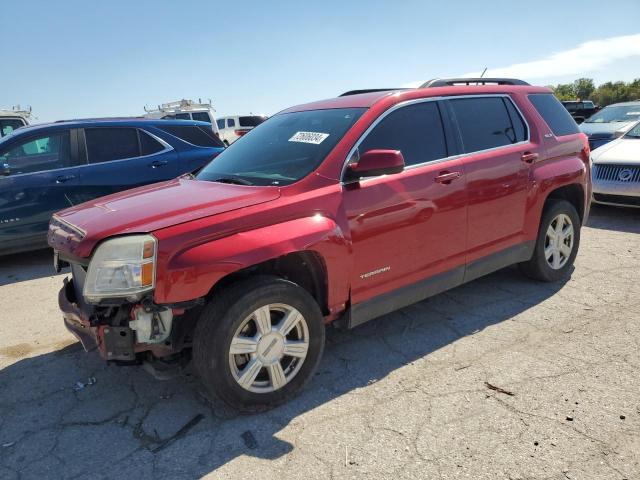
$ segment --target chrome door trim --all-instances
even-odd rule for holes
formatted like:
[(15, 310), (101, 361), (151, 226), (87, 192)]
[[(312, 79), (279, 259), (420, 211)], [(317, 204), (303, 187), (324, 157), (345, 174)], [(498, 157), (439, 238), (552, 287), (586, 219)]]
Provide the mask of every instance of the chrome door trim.
[[(479, 98), (496, 97), (507, 98), (512, 104), (522, 119), (526, 128), (526, 139), (523, 141), (497, 147), (449, 156), (441, 159), (437, 159), (408, 166), (402, 171), (405, 171), (431, 164), (468, 157), (469, 156), (498, 150), (531, 143), (531, 132), (529, 124), (526, 118), (516, 103), (511, 99), (509, 94), (468, 94), (466, 95), (459, 95), (443, 96), (414, 99), (399, 103), (394, 105), (381, 114), (362, 134), (350, 150), (343, 164), (340, 177), (340, 182), (342, 186), (353, 182), (344, 182), (345, 172), (349, 161), (359, 146), (373, 129), (389, 114), (401, 108), (411, 105), (433, 101), (445, 101), (449, 99), (464, 98)], [(360, 181), (360, 182), (379, 177), (367, 177)]]

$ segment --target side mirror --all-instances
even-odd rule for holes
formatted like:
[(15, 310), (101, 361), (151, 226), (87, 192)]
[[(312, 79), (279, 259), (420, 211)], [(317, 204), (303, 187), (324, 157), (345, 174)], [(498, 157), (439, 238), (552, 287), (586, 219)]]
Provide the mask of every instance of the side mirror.
[(5, 176), (9, 176), (11, 173), (11, 169), (9, 164), (5, 163), (1, 163), (0, 166), (0, 175)]
[(360, 178), (365, 177), (377, 176), (389, 174), (394, 174), (402, 172), (405, 166), (403, 155), (400, 150), (392, 150), (377, 149), (370, 150), (361, 155), (358, 161), (348, 165), (346, 173), (347, 180), (356, 181)]

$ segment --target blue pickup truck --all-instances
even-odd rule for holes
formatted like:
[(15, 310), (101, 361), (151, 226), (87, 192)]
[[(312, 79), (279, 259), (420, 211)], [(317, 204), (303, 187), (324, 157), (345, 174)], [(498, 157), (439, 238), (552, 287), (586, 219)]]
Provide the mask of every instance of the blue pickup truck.
[(147, 184), (167, 180), (203, 167), (223, 150), (224, 146), (207, 123), (194, 121), (133, 119), (97, 119), (60, 122), (23, 127), (0, 139), (0, 255), (46, 247), (46, 234), (51, 213), (105, 195)]

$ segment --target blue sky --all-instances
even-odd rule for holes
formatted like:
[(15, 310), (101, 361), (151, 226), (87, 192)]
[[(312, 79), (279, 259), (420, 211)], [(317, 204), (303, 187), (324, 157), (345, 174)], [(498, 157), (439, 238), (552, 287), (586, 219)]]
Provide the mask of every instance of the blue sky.
[(274, 113), (290, 105), (330, 97), (353, 88), (404, 86), (427, 79), (481, 71), (486, 66), (500, 73), (516, 72), (535, 84), (550, 84), (588, 75), (600, 83), (609, 80), (630, 80), (640, 75), (640, 0), (617, 0), (613, 9), (603, 0), (517, 2), (513, 1), (363, 1), (283, 2), (146, 1), (52, 1), (6, 0), (0, 8), (0, 43), (2, 47), (2, 72), (0, 80), (0, 109), (16, 104), (31, 105), (39, 121), (93, 116), (142, 114), (144, 106), (182, 98), (212, 98), (218, 114)]

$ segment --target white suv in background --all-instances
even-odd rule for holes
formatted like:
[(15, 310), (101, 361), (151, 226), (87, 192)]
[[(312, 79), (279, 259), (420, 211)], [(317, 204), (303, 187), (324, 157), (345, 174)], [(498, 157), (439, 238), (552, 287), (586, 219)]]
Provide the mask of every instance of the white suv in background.
[(145, 113), (144, 117), (156, 119), (166, 119), (189, 120), (202, 121), (211, 124), (213, 131), (219, 136), (218, 126), (216, 122), (215, 113), (215, 109), (211, 106), (211, 101), (203, 103), (200, 98), (197, 103), (192, 100), (182, 99), (182, 100), (160, 104), (157, 109), (147, 109), (145, 106)]
[(268, 117), (264, 115), (248, 115), (246, 116), (228, 116), (222, 117), (217, 120), (217, 125), (219, 132), (219, 137), (227, 146), (234, 142), (239, 138), (266, 120)]

